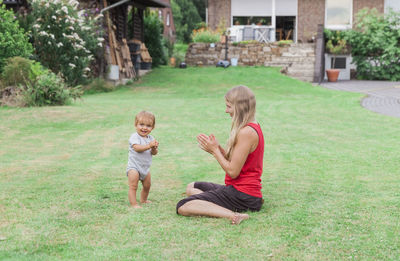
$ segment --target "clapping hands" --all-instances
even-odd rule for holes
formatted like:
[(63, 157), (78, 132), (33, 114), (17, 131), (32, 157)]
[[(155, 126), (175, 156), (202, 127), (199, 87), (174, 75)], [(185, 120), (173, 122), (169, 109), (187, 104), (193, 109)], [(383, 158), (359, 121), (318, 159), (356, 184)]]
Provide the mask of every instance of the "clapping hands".
[(205, 134), (200, 134), (197, 136), (197, 140), (200, 148), (209, 153), (212, 154), (219, 148), (219, 144), (217, 140), (213, 134), (212, 134), (208, 136)]
[(157, 140), (152, 140), (149, 144), (150, 148), (153, 149), (157, 149), (159, 144)]

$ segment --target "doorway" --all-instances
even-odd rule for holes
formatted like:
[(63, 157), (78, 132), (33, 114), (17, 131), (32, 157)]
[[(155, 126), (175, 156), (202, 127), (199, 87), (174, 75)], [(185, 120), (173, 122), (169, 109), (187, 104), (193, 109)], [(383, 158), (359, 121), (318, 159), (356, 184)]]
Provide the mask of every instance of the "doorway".
[(295, 33), (296, 23), (296, 16), (276, 16), (276, 39), (277, 41), (284, 40), (290, 40), (295, 41), (295, 36), (294, 38)]

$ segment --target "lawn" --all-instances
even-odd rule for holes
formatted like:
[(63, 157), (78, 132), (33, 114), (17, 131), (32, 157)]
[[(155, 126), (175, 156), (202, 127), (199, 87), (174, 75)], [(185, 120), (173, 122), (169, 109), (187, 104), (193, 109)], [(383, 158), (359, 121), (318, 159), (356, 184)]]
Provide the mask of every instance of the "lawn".
[[(397, 260), (400, 256), (400, 130), (400, 119), (379, 115), (360, 107), (361, 94), (329, 90), (280, 75), (279, 70), (260, 67), (250, 68), (232, 67), (227, 69), (217, 68), (189, 68), (184, 70), (172, 68), (155, 69), (140, 82), (111, 93), (88, 95), (70, 106), (33, 108), (0, 108), (0, 260), (353, 260)], [(230, 126), (230, 116), (224, 113), (224, 94), (229, 88), (244, 83), (255, 92), (257, 100), (257, 119), (261, 125), (266, 139), (263, 180), (264, 205), (259, 213), (249, 213), (250, 219), (234, 227), (226, 219), (204, 218), (189, 218), (176, 215), (175, 208), (189, 182), (199, 180), (223, 183), (224, 174), (214, 159), (208, 154), (198, 148), (195, 137), (199, 132), (214, 133), (222, 144), (227, 140)], [(133, 121), (135, 113), (143, 109), (150, 110), (156, 114), (156, 127), (153, 133), (160, 143), (158, 155), (153, 158), (152, 173), (152, 187), (148, 198), (154, 202), (139, 210), (133, 210), (128, 206), (126, 168), (129, 135), (134, 131)]]

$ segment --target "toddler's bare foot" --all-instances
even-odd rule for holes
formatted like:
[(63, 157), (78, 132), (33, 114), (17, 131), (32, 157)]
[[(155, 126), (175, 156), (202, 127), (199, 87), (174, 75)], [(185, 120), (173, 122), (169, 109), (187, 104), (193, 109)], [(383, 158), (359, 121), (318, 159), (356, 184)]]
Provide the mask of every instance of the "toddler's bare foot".
[(241, 214), (236, 212), (234, 215), (233, 219), (231, 220), (233, 225), (238, 225), (244, 220), (249, 219), (249, 215), (247, 214)]
[(147, 200), (145, 201), (140, 203), (144, 204), (151, 203), (153, 202), (149, 200)]
[(143, 208), (139, 205), (137, 204), (136, 205), (132, 205), (131, 204), (132, 208), (138, 209)]

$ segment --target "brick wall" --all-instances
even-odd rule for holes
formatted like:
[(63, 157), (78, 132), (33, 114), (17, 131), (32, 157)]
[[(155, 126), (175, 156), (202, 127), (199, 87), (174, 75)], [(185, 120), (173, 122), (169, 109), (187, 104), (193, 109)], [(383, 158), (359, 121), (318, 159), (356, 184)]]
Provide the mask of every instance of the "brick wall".
[[(325, 0), (298, 0), (298, 40), (305, 42), (315, 35), (317, 31), (317, 24), (324, 24), (325, 20)], [(382, 13), (384, 12), (384, 0), (353, 0), (353, 22), (355, 19), (355, 14), (364, 8), (377, 8), (378, 11)]]
[(208, 0), (208, 24), (211, 29), (215, 30), (218, 26), (222, 19), (225, 23), (226, 28), (231, 26), (231, 0)]
[(325, 0), (298, 0), (298, 39), (302, 42), (307, 42), (311, 37), (316, 35), (317, 29), (318, 24), (324, 24), (325, 10)]
[(353, 23), (355, 20), (355, 14), (361, 10), (362, 9), (367, 7), (370, 8), (376, 8), (379, 12), (383, 13), (384, 11), (384, 0), (354, 0), (353, 3)]

